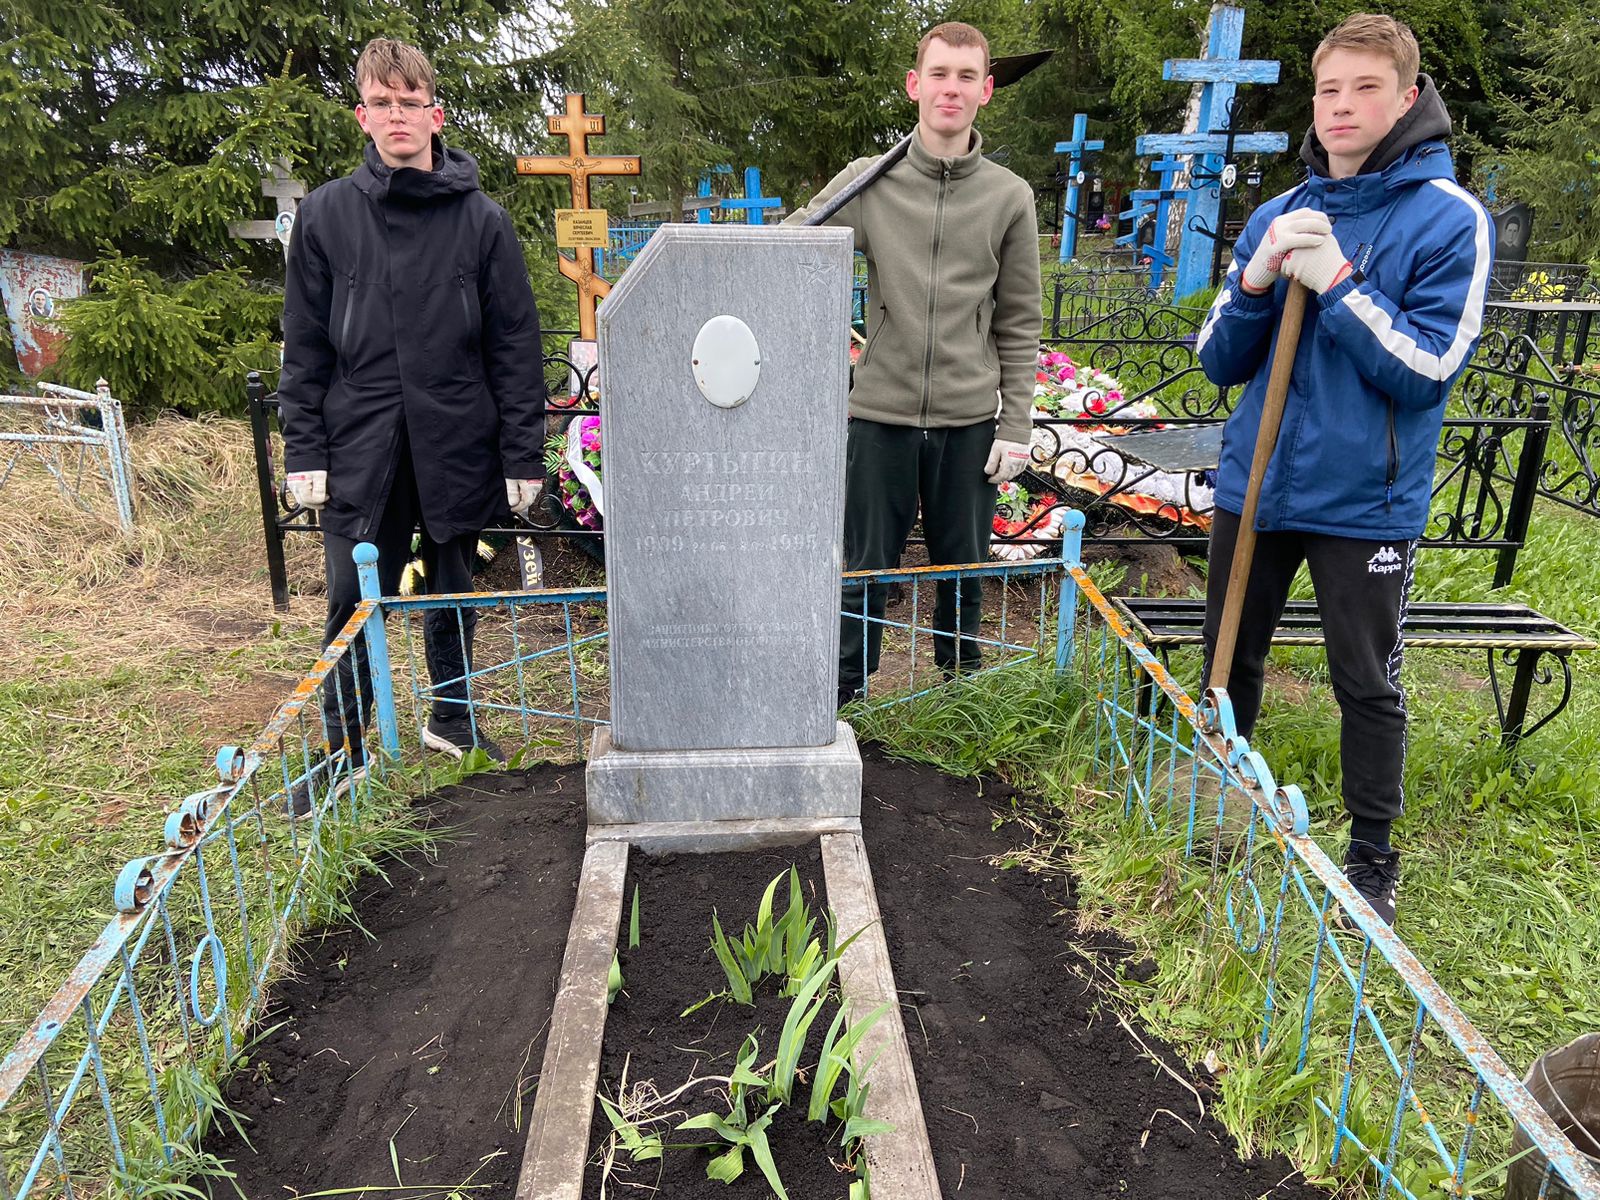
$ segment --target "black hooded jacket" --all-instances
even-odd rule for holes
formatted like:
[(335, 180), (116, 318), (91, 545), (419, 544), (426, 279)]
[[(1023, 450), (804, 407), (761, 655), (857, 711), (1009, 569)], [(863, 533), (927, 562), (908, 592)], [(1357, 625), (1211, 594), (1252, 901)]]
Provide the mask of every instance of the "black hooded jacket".
[(475, 160), (433, 139), (434, 171), (388, 167), (369, 141), (365, 161), (353, 174), (318, 187), (301, 205), (290, 244), (283, 317), (284, 361), (279, 390), (288, 471), (327, 470), (328, 500), (321, 523), (333, 533), (359, 540), (373, 535), (388, 498), (403, 431), (409, 443), (426, 530), (437, 541), (477, 532), (506, 514), (504, 478), (542, 478), (544, 401), (539, 320), (517, 236), (507, 213), (481, 192)]

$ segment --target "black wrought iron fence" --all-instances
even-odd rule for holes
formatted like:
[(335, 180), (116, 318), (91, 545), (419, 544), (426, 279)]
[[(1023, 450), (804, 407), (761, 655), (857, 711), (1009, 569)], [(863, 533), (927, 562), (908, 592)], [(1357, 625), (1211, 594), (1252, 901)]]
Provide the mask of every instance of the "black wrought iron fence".
[[(1216, 387), (1201, 371), (1188, 311), (1150, 304), (1128, 304), (1097, 314), (1080, 335), (1047, 339), (1046, 346), (1069, 354), (1087, 388), (1075, 401), (1083, 413), (1034, 415), (1034, 464), (1022, 483), (1031, 495), (1051, 497), (1055, 503), (1033, 505), (1024, 523), (996, 536), (1000, 544), (1030, 545), (1070, 507), (1085, 511), (1085, 541), (1114, 544), (1157, 540), (1191, 553), (1203, 549), (1208, 533), (1221, 426), (1232, 410), (1238, 390)], [(1600, 484), (1588, 463), (1587, 445), (1600, 414), (1600, 398), (1561, 380), (1531, 340), (1491, 334), (1463, 376), (1441, 435), (1431, 511), (1422, 542), (1435, 547), (1496, 550), (1495, 586), (1509, 582), (1527, 533), (1536, 493), (1600, 513), (1595, 497)], [(1567, 456), (1555, 473), (1546, 459), (1549, 428), (1564, 408), (1572, 414)]]
[(1492, 266), (1488, 288), (1489, 301), (1571, 301), (1587, 296), (1593, 299), (1600, 282), (1587, 264), (1540, 262), (1517, 262), (1497, 259)]
[(1597, 429), (1600, 424), (1600, 378), (1550, 360), (1542, 346), (1529, 337), (1492, 330), (1486, 334), (1453, 402), (1475, 416), (1524, 417), (1547, 411), (1555, 434), (1540, 465), (1537, 494), (1580, 512), (1600, 517), (1600, 475), (1595, 465)]
[[(277, 393), (269, 390), (258, 373), (251, 372), (246, 385), (247, 408), (251, 426), (270, 584), (276, 610), (286, 610), (290, 601), (284, 538), (299, 535), (322, 536), (316, 513), (299, 506), (288, 491), (283, 462)], [(548, 396), (544, 411), (547, 437), (563, 432), (572, 420), (598, 415), (599, 365), (574, 345), (576, 330), (544, 330), (543, 372)], [(562, 500), (566, 469), (559, 467), (549, 477), (527, 518), (512, 518), (509, 524), (487, 528), (483, 534), (517, 540), (525, 577), (539, 574), (539, 553), (533, 534), (568, 538), (597, 554), (601, 533), (574, 516), (574, 508)]]
[[(1080, 301), (1074, 335), (1046, 338), (1045, 349), (1065, 351), (1089, 381), (1083, 413), (1035, 414), (1034, 465), (1020, 483), (1041, 502), (996, 535), (996, 543), (1043, 551), (1068, 506), (1086, 512), (1086, 541), (1113, 544), (1155, 540), (1192, 552), (1202, 550), (1208, 531), (1220, 427), (1232, 410), (1238, 390), (1213, 386), (1201, 370), (1194, 342), (1204, 314), (1143, 299), (1110, 303), (1090, 293), (1069, 293)], [(1537, 495), (1600, 517), (1600, 474), (1592, 460), (1600, 410), (1600, 383), (1551, 360), (1538, 342), (1527, 336), (1491, 328), (1455, 391), (1438, 448), (1439, 460), (1425, 545), (1497, 551), (1496, 585), (1510, 581)], [(275, 604), (286, 607), (288, 591), (283, 549), (285, 536), (319, 533), (313, 514), (296, 507), (284, 486), (281, 453), (274, 440), (276, 397), (255, 377), (248, 388), (268, 560)], [(549, 432), (557, 433), (574, 417), (596, 416), (599, 381), (594, 363), (569, 349), (571, 331), (546, 331), (544, 369), (550, 397), (546, 412)], [(559, 469), (528, 519), (485, 532), (523, 539), (526, 552), (534, 553), (532, 534), (567, 537), (597, 553), (602, 533), (562, 503)], [(1153, 442), (1135, 435), (1162, 434)]]
[(1163, 314), (1158, 319), (1163, 326), (1197, 331), (1204, 318), (1204, 309), (1179, 308), (1170, 302), (1170, 285), (1156, 292), (1149, 287), (1149, 268), (1128, 261), (1089, 270), (1079, 265), (1047, 271), (1043, 281), (1045, 302), (1044, 337), (1051, 338), (1094, 336), (1096, 330), (1104, 328), (1107, 319), (1127, 320), (1130, 313), (1141, 311)]

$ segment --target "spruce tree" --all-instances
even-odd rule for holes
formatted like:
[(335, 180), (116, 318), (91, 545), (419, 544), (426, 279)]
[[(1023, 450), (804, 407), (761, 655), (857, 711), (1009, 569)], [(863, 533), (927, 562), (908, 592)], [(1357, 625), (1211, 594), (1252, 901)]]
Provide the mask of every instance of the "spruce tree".
[(478, 157), (485, 190), (512, 211), (539, 272), (535, 285), (559, 324), (567, 288), (555, 289), (541, 213), (555, 197), (551, 186), (516, 179), (511, 154), (545, 148), (526, 145), (547, 106), (541, 71), (510, 0), (464, 0), (444, 7), (419, 0), (279, 0), (263, 5), (231, 0), (198, 6), (163, 0), (124, 0), (78, 6), (51, 0), (7, 0), (0, 74), (0, 104), (10, 116), (0, 124), (0, 245), (91, 262), (91, 295), (64, 307), (71, 344), (56, 374), (80, 387), (103, 375), (135, 413), (170, 407), (190, 411), (240, 411), (247, 370), (275, 371), (283, 260), (277, 243), (243, 242), (228, 235), (229, 221), (270, 216), (273, 203), (260, 195), (260, 177), (281, 157), (310, 189), (355, 168), (364, 140), (353, 119), (355, 59), (367, 39), (384, 34), (419, 44), (433, 59), (447, 116), (446, 139)]
[(1528, 98), (1507, 100), (1503, 117), (1510, 131), (1495, 179), (1502, 197), (1523, 200), (1535, 210), (1533, 229), (1534, 253), (1549, 260), (1590, 264), (1600, 272), (1600, 63), (1594, 15), (1579, 4), (1524, 25), (1517, 37), (1533, 64), (1520, 73)]

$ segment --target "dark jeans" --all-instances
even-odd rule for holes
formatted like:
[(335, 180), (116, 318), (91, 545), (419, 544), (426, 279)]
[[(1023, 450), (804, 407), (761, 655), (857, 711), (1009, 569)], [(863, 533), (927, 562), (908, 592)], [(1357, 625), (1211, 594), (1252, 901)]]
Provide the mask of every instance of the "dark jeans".
[[(430, 680), (454, 680), (436, 688), (432, 712), (443, 720), (467, 714), (465, 676), (469, 668), (476, 615), (475, 609), (427, 611), (423, 621), (423, 641)], [(371, 541), (379, 552), (377, 567), (381, 595), (395, 595), (405, 566), (413, 559), (412, 538), (421, 518), (409, 448), (403, 443), (387, 504)], [(326, 682), (323, 709), (329, 744), (337, 749), (349, 730), (352, 747), (357, 746), (372, 705), (371, 679), (364, 638), (359, 637)], [(359, 577), (351, 554), (358, 542), (332, 533), (324, 533), (328, 609), (324, 633), (324, 647), (334, 639), (353, 614), (360, 599)], [(426, 594), (471, 592), (473, 560), (478, 536), (472, 533), (438, 543), (423, 531), (420, 544)]]
[[(1341, 758), (1344, 806), (1353, 817), (1391, 822), (1402, 813), (1407, 721), (1404, 692), (1399, 682), (1403, 651), (1402, 624), (1414, 573), (1415, 542), (1364, 540), (1292, 531), (1258, 532), (1252, 568), (1245, 594), (1228, 689), (1239, 734), (1250, 737), (1261, 707), (1266, 656), (1300, 562), (1308, 564), (1322, 620), (1330, 678), (1341, 712)], [(1214, 512), (1208, 561), (1204, 680), (1208, 681), (1240, 518), (1219, 508)]]
[[(987, 482), (984, 468), (996, 433), (993, 420), (966, 427), (927, 430), (851, 418), (848, 435), (844, 537), (845, 570), (886, 570), (897, 566), (920, 507), (930, 560), (935, 565), (979, 563), (987, 557), (996, 501), (996, 486)], [(980, 634), (982, 579), (973, 577), (936, 583), (934, 657), (943, 671), (976, 670), (980, 664)], [(881, 619), (886, 611), (888, 586), (849, 582), (842, 590), (841, 628), (839, 687), (857, 689), (879, 666), (883, 625), (860, 619), (864, 601), (869, 617)], [(959, 664), (956, 635), (959, 609)]]

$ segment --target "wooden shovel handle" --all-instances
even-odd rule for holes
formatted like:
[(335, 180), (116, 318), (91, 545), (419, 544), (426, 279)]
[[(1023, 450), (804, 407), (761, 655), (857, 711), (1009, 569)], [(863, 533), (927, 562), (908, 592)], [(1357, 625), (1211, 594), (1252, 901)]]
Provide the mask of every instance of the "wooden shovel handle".
[(1304, 285), (1291, 279), (1278, 325), (1266, 394), (1236, 540), (1229, 568), (1228, 586), (1209, 679), (1210, 687), (1226, 688), (1229, 680), (1244, 598), (1253, 561), (1256, 539), (1255, 520), (1263, 477), (1276, 446), (1309, 293)]

